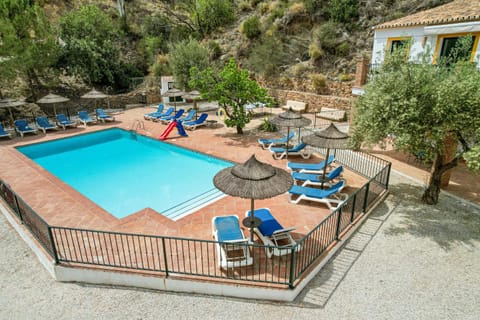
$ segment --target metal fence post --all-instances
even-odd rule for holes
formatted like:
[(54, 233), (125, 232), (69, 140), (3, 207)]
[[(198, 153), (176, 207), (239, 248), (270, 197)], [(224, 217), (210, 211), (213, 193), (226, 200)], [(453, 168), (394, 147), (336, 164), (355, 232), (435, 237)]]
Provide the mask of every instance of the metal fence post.
[(338, 240), (339, 238), (340, 228), (341, 224), (342, 208), (343, 207), (339, 207), (337, 211), (338, 211), (337, 225), (336, 228), (335, 240)]
[(352, 203), (351, 218), (350, 223), (353, 223), (354, 220), (355, 210), (356, 203), (357, 193), (355, 193), (353, 198)]
[(386, 168), (388, 168), (387, 171), (387, 178), (385, 184), (386, 189), (388, 190), (389, 186), (389, 183), (391, 171), (391, 165), (392, 165), (390, 162)]
[(23, 225), (24, 221), (23, 216), (21, 212), (17, 197), (15, 193), (13, 193), (16, 207), (16, 210), (20, 219)]
[(55, 264), (59, 264), (59, 260), (55, 244), (53, 237), (52, 229), (51, 227), (47, 225), (48, 235), (52, 250), (53, 257), (55, 261)]
[(370, 181), (366, 184), (365, 189), (365, 193), (363, 205), (362, 210), (363, 213), (367, 211), (366, 210), (368, 203), (369, 188), (370, 184), (371, 181)]
[(168, 269), (167, 256), (166, 252), (165, 239), (166, 238), (162, 237), (162, 248), (164, 260), (165, 268), (165, 273), (167, 277), (169, 272)]
[(297, 244), (291, 248), (290, 261), (290, 266), (289, 279), (289, 283), (288, 285), (290, 289), (293, 289), (294, 287), (293, 282), (294, 284), (294, 272), (295, 262), (294, 257), (298, 244)]

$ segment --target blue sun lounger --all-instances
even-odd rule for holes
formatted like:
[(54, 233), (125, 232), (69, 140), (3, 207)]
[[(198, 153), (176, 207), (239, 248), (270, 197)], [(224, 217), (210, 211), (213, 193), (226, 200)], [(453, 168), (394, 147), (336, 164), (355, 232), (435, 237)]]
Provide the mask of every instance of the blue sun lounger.
[(323, 186), (330, 187), (334, 180), (340, 180), (343, 172), (343, 166), (340, 166), (327, 173), (323, 179), (323, 173), (310, 173), (296, 172), (292, 172), (292, 178), (296, 181), (302, 182), (301, 186), (306, 186), (310, 185), (317, 186), (321, 186), (323, 181)]
[[(298, 155), (302, 156), (302, 158), (307, 159), (311, 157), (312, 152), (306, 149), (307, 145), (304, 143), (300, 143), (293, 147), (288, 149), (288, 155), (289, 155), (293, 156)], [(269, 149), (272, 154), (273, 157), (278, 160), (281, 159), (287, 155), (287, 153), (286, 148), (276, 147), (270, 147)]]
[(184, 117), (177, 119), (177, 121), (185, 122), (192, 121), (196, 114), (196, 110), (194, 109), (190, 109), (187, 115)]
[(239, 223), (239, 218), (235, 215), (231, 215), (229, 216), (217, 216), (212, 219), (212, 232), (213, 238), (217, 241), (216, 248), (218, 260), (218, 264), (220, 268), (228, 268), (248, 266), (253, 264), (253, 260), (251, 256), (247, 245), (249, 241), (244, 235)]
[(97, 121), (90, 117), (90, 116), (86, 111), (80, 111), (78, 112), (79, 120), (80, 122), (86, 126), (87, 126), (88, 123), (97, 123), (95, 122)]
[(103, 122), (108, 121), (115, 121), (115, 117), (112, 116), (107, 114), (102, 108), (98, 108), (97, 110), (96, 108), (96, 114), (97, 118)]
[(198, 119), (193, 121), (183, 122), (184, 129), (185, 128), (190, 130), (194, 130), (198, 127), (206, 125), (206, 119), (208, 118), (208, 114), (204, 113), (202, 113)]
[[(295, 227), (285, 228), (281, 225), (271, 213), (270, 209), (266, 208), (259, 209), (256, 209), (254, 216), (260, 219), (261, 223), (259, 227), (253, 230), (262, 241), (264, 245), (269, 247), (265, 248), (267, 257), (270, 258), (274, 255), (279, 256), (290, 254), (296, 243), (292, 237), (290, 232), (296, 229)], [(247, 211), (245, 215), (249, 218), (251, 211)], [(301, 247), (297, 245), (295, 251), (299, 251)]]
[(46, 131), (49, 130), (57, 130), (58, 128), (57, 126), (51, 123), (50, 122), (47, 117), (41, 116), (37, 117), (36, 118), (37, 126), (42, 130), (45, 135), (46, 133)]
[(0, 137), (9, 137), (11, 140), (12, 136), (12, 135), (4, 129), (4, 128), (0, 122)]
[(151, 120), (155, 121), (159, 121), (160, 119), (164, 117), (171, 116), (174, 111), (174, 107), (169, 107), (166, 112), (150, 116)]
[(35, 129), (29, 126), (27, 121), (24, 119), (18, 119), (20, 120), (15, 120), (14, 123), (17, 132), (20, 133), (20, 134), (23, 139), (24, 134), (27, 133), (32, 133), (37, 134), (37, 129)]
[(172, 115), (160, 118), (159, 119), (162, 123), (167, 124), (171, 122), (171, 121), (175, 121), (179, 119), (183, 114), (185, 111), (184, 109), (180, 109), (173, 115)]
[(163, 110), (164, 110), (164, 106), (163, 104), (159, 104), (156, 111), (150, 113), (144, 114), (144, 119), (147, 120), (151, 120), (153, 116), (154, 117), (159, 115), (162, 114)]
[[(302, 200), (307, 200), (326, 204), (330, 210), (334, 209), (348, 198), (347, 194), (339, 193), (346, 185), (345, 181), (341, 181), (327, 189), (323, 189), (308, 187), (294, 185), (289, 191), (289, 200), (291, 203), (298, 204)], [(334, 203), (337, 206), (333, 206)]]
[(289, 141), (293, 138), (295, 134), (294, 131), (291, 131), (289, 135), (285, 135), (281, 138), (271, 139), (258, 139), (258, 143), (260, 144), (263, 149), (267, 149), (271, 147), (281, 145), (285, 145), (287, 144), (287, 140)]
[(66, 130), (66, 127), (77, 127), (77, 123), (74, 121), (69, 120), (64, 114), (57, 114), (56, 119), (57, 117), (57, 125), (59, 125), (64, 130)]
[[(325, 160), (322, 161), (318, 163), (308, 163), (292, 162), (288, 162), (287, 164), (287, 168), (291, 169), (292, 171), (307, 172), (316, 173), (323, 172), (323, 171), (325, 164)], [(328, 159), (328, 164), (326, 165), (330, 165), (335, 159), (335, 155), (330, 155)]]

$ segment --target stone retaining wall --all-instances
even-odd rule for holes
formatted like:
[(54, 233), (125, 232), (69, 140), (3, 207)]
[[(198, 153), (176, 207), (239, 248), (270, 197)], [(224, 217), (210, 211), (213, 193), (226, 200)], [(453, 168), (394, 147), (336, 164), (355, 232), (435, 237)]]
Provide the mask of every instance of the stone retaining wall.
[(293, 100), (307, 103), (307, 107), (306, 112), (319, 112), (322, 107), (338, 109), (347, 111), (350, 110), (354, 100), (353, 98), (348, 98), (335, 96), (325, 95), (321, 95), (305, 92), (286, 90), (272, 89), (268, 89), (271, 96), (279, 102), (280, 106), (285, 105), (287, 100)]

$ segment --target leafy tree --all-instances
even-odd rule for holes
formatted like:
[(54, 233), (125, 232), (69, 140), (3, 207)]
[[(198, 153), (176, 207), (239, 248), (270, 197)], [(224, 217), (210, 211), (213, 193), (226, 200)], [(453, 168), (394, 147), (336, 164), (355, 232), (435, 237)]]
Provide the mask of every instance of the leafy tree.
[(0, 76), (2, 83), (9, 83), (18, 75), (25, 79), (28, 84), (34, 99), (36, 96), (36, 90), (41, 84), (39, 78), (46, 74), (50, 67), (55, 64), (58, 58), (57, 52), (58, 48), (55, 38), (54, 31), (44, 13), (35, 1), (23, 0), (2, 0), (0, 3), (0, 65), (1, 69)]
[(170, 50), (169, 61), (175, 81), (179, 87), (189, 88), (190, 72), (191, 67), (195, 67), (199, 70), (203, 70), (207, 68), (209, 64), (209, 51), (197, 41), (193, 39), (189, 39), (180, 42), (175, 45), (171, 46)]
[[(478, 109), (480, 102), (480, 74), (473, 63), (460, 61), (455, 64), (442, 63), (433, 66), (425, 56), (422, 63), (405, 62), (405, 55), (401, 51), (392, 54), (372, 81), (365, 86), (365, 95), (357, 100), (353, 139), (358, 144), (363, 141), (369, 143), (378, 143), (390, 135), (395, 137), (394, 144), (395, 148), (413, 154), (421, 153), (433, 161), (430, 179), (422, 198), (425, 203), (434, 204), (438, 202), (442, 174), (456, 166), (464, 154), (470, 168), (479, 169), (480, 151), (480, 113)], [(452, 159), (448, 151), (453, 142), (461, 146)]]
[(260, 87), (258, 83), (254, 80), (250, 79), (248, 71), (240, 69), (237, 65), (234, 59), (231, 59), (219, 73), (209, 68), (201, 72), (198, 68), (192, 68), (190, 86), (198, 89), (201, 93), (202, 97), (211, 101), (216, 100), (220, 106), (224, 109), (227, 117), (224, 123), (229, 127), (236, 127), (237, 134), (243, 134), (243, 129), (247, 123), (251, 121), (251, 115), (243, 108), (247, 104), (257, 102), (269, 102), (270, 99), (265, 88)]
[(60, 19), (60, 34), (61, 38), (65, 44), (62, 49), (62, 54), (60, 64), (69, 73), (79, 75), (90, 84), (102, 83), (107, 84), (112, 84), (119, 65), (119, 49), (116, 43), (118, 34), (118, 30), (114, 25), (110, 16), (104, 13), (97, 6), (89, 5), (70, 12)]

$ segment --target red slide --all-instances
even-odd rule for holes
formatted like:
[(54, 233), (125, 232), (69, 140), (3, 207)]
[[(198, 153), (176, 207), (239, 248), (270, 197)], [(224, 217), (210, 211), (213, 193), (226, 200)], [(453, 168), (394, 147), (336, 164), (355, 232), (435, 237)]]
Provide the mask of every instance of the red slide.
[(175, 128), (177, 123), (176, 121), (172, 121), (165, 130), (159, 138), (161, 140), (166, 140), (171, 131)]

